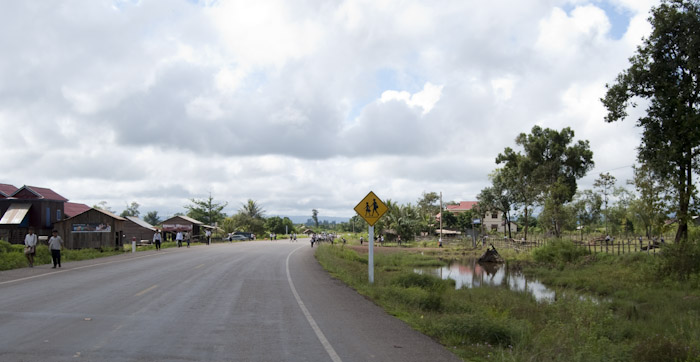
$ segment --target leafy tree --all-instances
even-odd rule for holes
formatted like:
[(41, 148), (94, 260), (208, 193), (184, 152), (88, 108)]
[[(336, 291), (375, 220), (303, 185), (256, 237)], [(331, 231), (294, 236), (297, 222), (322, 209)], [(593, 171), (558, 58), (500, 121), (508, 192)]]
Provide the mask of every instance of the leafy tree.
[(456, 215), (450, 211), (446, 210), (444, 210), (441, 214), (442, 224), (443, 228), (449, 229), (453, 229), (457, 226), (457, 222), (458, 220)]
[(239, 210), (239, 213), (242, 213), (252, 218), (259, 219), (263, 219), (265, 211), (262, 206), (258, 205), (256, 201), (249, 199), (245, 204), (244, 202)]
[[(528, 173), (528, 182), (532, 183), (530, 192), (537, 195), (538, 202), (544, 206), (543, 214), (539, 216), (544, 225), (553, 231), (558, 238), (561, 234), (563, 219), (566, 215), (563, 206), (572, 200), (577, 188), (577, 180), (585, 175), (595, 164), (592, 160), (593, 154), (590, 149), (589, 142), (580, 140), (572, 145), (574, 135), (574, 131), (567, 127), (560, 131), (534, 126), (530, 134), (521, 133), (516, 139), (516, 144), (523, 147), (524, 153), (521, 157), (525, 157), (525, 160), (518, 160), (532, 169)], [(521, 177), (521, 172), (508, 172), (507, 177)]]
[(600, 195), (590, 190), (584, 190), (584, 191), (577, 193), (574, 199), (572, 207), (581, 231), (581, 235), (583, 235), (583, 231), (585, 227), (595, 224), (599, 221), (603, 201)]
[(667, 183), (663, 179), (658, 177), (646, 166), (634, 167), (634, 178), (633, 183), (639, 196), (638, 198), (631, 201), (630, 207), (630, 211), (633, 216), (641, 225), (647, 238), (657, 235), (661, 232), (661, 228), (665, 220), (665, 212), (668, 207), (669, 198), (667, 196)]
[(138, 217), (140, 213), (138, 209), (140, 205), (136, 202), (133, 202), (129, 205), (127, 205), (126, 209), (122, 211), (123, 212), (119, 215), (122, 217), (132, 216), (133, 217)]
[(410, 204), (401, 205), (397, 204), (390, 200), (386, 200), (387, 212), (382, 219), (382, 229), (387, 228), (394, 230), (398, 236), (401, 236), (402, 240), (406, 241), (413, 240), (418, 229), (419, 225), (419, 213), (418, 209)]
[(612, 86), (607, 85), (607, 92), (602, 101), (607, 109), (606, 123), (626, 119), (628, 106), (636, 106), (636, 99), (640, 98), (649, 101), (645, 114), (637, 120), (637, 126), (643, 129), (642, 142), (638, 149), (638, 159), (659, 177), (668, 179), (673, 185), (674, 208), (679, 223), (675, 241), (687, 240), (692, 198), (697, 200), (697, 191), (692, 176), (697, 176), (700, 163), (700, 34), (700, 3), (695, 0), (665, 0), (657, 7), (652, 8), (650, 20), (653, 30), (630, 60), (631, 67), (619, 74)]
[(266, 219), (264, 223), (266, 231), (278, 234), (282, 234), (296, 232), (292, 221), (287, 217), (272, 216)]
[(459, 213), (456, 215), (457, 219), (456, 221), (456, 225), (459, 230), (463, 232), (469, 229), (473, 228), (473, 212), (472, 210), (468, 210)]
[(221, 211), (229, 204), (226, 202), (222, 204), (215, 202), (210, 193), (209, 198), (200, 200), (195, 199), (191, 199), (191, 204), (184, 207), (188, 210), (187, 216), (200, 221), (207, 225), (214, 225), (226, 218), (226, 214)]
[(593, 186), (598, 189), (603, 194), (605, 210), (604, 212), (605, 220), (605, 233), (608, 234), (608, 228), (607, 226), (609, 217), (607, 212), (608, 210), (608, 196), (612, 193), (615, 184), (616, 178), (608, 173), (602, 174), (599, 174), (599, 178), (595, 180)]
[(510, 211), (514, 200), (509, 188), (509, 184), (515, 178), (507, 173), (513, 169), (496, 169), (490, 176), (493, 185), (484, 189), (477, 197), (480, 205), (490, 211), (499, 211), (503, 214), (508, 230), (508, 236), (512, 238), (510, 224)]
[(314, 222), (316, 228), (320, 227), (319, 226), (318, 215), (318, 210), (316, 209), (312, 209), (312, 218)]
[(162, 221), (158, 215), (158, 211), (148, 211), (143, 219), (143, 220), (151, 225), (157, 225)]
[(265, 220), (261, 217), (259, 218), (253, 217), (241, 211), (237, 212), (239, 213), (227, 218), (223, 222), (224, 230), (229, 233), (236, 231), (250, 232), (255, 234), (258, 236), (265, 234)]
[(504, 176), (505, 186), (512, 197), (513, 207), (523, 209), (524, 239), (527, 240), (528, 231), (530, 224), (530, 207), (534, 206), (538, 196), (543, 191), (540, 183), (536, 181), (534, 159), (513, 150), (508, 146), (501, 155), (500, 153), (495, 160), (497, 164), (504, 163)]

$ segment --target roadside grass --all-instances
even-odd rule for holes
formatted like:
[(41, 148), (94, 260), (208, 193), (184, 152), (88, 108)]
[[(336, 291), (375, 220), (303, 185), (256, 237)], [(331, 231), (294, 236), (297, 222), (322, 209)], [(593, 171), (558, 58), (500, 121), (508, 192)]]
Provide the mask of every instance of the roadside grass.
[[(697, 285), (698, 275), (683, 283), (656, 276), (659, 260), (644, 254), (619, 256), (605, 255), (600, 256), (571, 255), (568, 245), (549, 246), (552, 250), (542, 250), (537, 262), (534, 256), (525, 261), (520, 253), (515, 264), (526, 273), (535, 275), (547, 284), (558, 288), (556, 302), (537, 302), (531, 295), (498, 287), (488, 287), (454, 290), (454, 281), (413, 273), (414, 268), (440, 262), (436, 257), (407, 253), (375, 254), (375, 284), (368, 284), (367, 256), (339, 245), (321, 245), (316, 252), (317, 259), (331, 274), (370, 298), (389, 313), (405, 321), (414, 328), (434, 338), (465, 360), (478, 361), (700, 361), (700, 290)], [(514, 261), (506, 256), (510, 265)], [(584, 298), (582, 293), (593, 297)]]
[[(4, 240), (0, 240), (0, 271), (27, 267), (28, 263), (24, 251), (24, 245), (12, 244)], [(125, 244), (120, 251), (108, 248), (98, 249), (79, 249), (75, 250), (69, 249), (63, 249), (61, 252), (61, 259), (63, 263), (73, 261), (85, 260), (122, 254), (131, 252), (131, 244)], [(34, 265), (52, 264), (51, 254), (47, 245), (37, 245)], [(137, 246), (137, 252), (151, 250), (155, 250), (155, 245)], [(161, 248), (170, 248), (177, 247), (176, 242), (163, 242)], [(191, 243), (191, 245), (206, 245), (202, 243)]]

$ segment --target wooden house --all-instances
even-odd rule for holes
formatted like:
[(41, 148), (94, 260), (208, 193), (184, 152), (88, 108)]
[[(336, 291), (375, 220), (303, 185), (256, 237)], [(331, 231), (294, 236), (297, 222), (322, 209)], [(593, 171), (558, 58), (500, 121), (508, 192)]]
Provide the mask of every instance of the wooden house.
[(130, 243), (135, 237), (136, 242), (142, 243), (145, 241), (150, 243), (151, 242), (156, 229), (155, 227), (137, 217), (131, 216), (127, 216), (123, 228), (124, 242)]
[[(40, 236), (50, 236), (54, 222), (64, 219), (64, 205), (68, 200), (51, 189), (25, 185), (8, 195), (5, 191), (0, 199), (0, 239), (8, 240), (10, 243), (21, 244), (29, 228), (33, 228), (36, 234)], [(10, 185), (4, 185), (3, 190), (8, 190)]]
[(175, 234), (179, 231), (184, 233), (188, 233), (192, 240), (198, 240), (200, 237), (203, 238), (203, 230), (204, 223), (189, 217), (182, 215), (172, 217), (162, 222), (162, 228), (164, 240), (175, 240)]
[(126, 219), (111, 213), (107, 211), (95, 208), (90, 208), (89, 210), (64, 220), (55, 223), (54, 227), (58, 231), (60, 236), (64, 239), (66, 248), (71, 249), (97, 248), (112, 249), (110, 248), (119, 249), (124, 245), (125, 239), (123, 232)]

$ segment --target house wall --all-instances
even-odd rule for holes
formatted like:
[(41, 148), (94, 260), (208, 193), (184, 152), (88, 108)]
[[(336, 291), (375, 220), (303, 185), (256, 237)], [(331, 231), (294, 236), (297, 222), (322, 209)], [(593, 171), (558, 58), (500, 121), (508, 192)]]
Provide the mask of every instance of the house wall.
[(127, 219), (123, 225), (123, 241), (129, 244), (134, 236), (137, 241), (145, 240), (152, 241), (154, 233), (154, 231), (137, 224)]
[[(93, 209), (87, 211), (72, 218), (56, 223), (56, 228), (59, 232), (59, 235), (63, 238), (68, 249), (101, 248), (109, 249), (112, 248), (121, 248), (124, 242), (122, 237), (123, 225), (124, 221), (116, 219), (99, 211)], [(72, 227), (76, 224), (104, 224), (110, 226), (110, 231), (100, 232), (74, 232)]]
[(40, 236), (50, 236), (58, 217), (64, 219), (64, 203), (59, 201), (40, 199), (13, 199), (0, 199), (0, 216), (4, 214), (12, 203), (21, 203), (30, 204), (31, 206), (23, 222), (18, 225), (0, 225), (0, 239), (6, 240), (14, 244), (23, 244), (25, 236), (29, 228), (33, 228), (36, 234)]

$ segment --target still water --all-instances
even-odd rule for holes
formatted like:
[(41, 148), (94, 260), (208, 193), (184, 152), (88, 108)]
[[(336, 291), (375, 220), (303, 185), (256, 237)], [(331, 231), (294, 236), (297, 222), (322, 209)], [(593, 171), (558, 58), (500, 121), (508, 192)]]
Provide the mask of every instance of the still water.
[(481, 264), (474, 259), (464, 259), (466, 260), (449, 261), (447, 266), (439, 268), (426, 268), (416, 269), (415, 272), (423, 274), (430, 274), (445, 279), (453, 279), (456, 283), (456, 289), (464, 288), (491, 287), (504, 287), (516, 291), (526, 292), (532, 294), (538, 302), (552, 302), (556, 300), (556, 294), (554, 290), (548, 288), (536, 279), (526, 278), (521, 272), (507, 271), (504, 265), (487, 263)]

